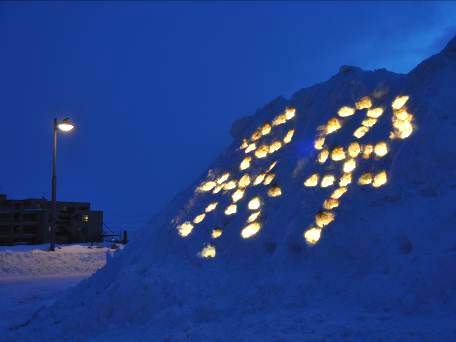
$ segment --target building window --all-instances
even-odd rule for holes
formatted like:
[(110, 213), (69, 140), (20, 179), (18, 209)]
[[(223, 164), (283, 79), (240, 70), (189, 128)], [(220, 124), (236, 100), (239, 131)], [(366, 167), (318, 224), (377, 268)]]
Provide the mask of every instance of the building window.
[(87, 215), (82, 215), (82, 222), (88, 222), (89, 220), (89, 216)]

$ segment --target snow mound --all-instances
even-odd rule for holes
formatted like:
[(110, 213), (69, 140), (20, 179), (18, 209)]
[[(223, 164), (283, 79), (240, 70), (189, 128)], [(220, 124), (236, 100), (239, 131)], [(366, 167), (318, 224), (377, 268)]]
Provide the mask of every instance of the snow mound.
[(249, 117), (236, 122), (230, 130), (235, 140), (210, 166), (208, 172), (173, 200), (142, 234), (111, 262), (53, 306), (39, 313), (32, 323), (13, 331), (11, 336), (24, 338), (38, 332), (49, 339), (102, 339), (239, 340), (316, 339), (455, 340), (456, 330), (451, 324), (456, 312), (456, 211), (452, 203), (456, 194), (456, 98), (453, 94), (456, 80), (456, 58), (453, 39), (442, 52), (423, 62), (407, 75), (395, 74), (386, 70), (364, 71), (355, 67), (344, 67), (328, 81), (296, 92), (290, 99), (278, 98)]

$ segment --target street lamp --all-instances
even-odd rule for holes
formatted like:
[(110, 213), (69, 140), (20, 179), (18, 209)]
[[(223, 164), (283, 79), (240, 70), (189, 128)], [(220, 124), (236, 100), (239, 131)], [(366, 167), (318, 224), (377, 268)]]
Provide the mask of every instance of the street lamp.
[(58, 131), (65, 133), (72, 131), (75, 127), (68, 117), (59, 122), (57, 119), (54, 119), (53, 140), (52, 178), (52, 200), (51, 219), (51, 223), (49, 231), (50, 235), (50, 245), (49, 250), (54, 252), (55, 248), (55, 243), (56, 221), (57, 216), (56, 209), (56, 165), (57, 143), (57, 135)]

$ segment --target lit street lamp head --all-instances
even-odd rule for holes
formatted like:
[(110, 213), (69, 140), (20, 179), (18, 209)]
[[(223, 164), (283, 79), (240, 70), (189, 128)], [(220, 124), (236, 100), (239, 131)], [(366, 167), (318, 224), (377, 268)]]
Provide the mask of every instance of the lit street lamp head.
[(73, 130), (75, 126), (70, 120), (69, 118), (65, 118), (63, 121), (57, 124), (58, 129), (63, 132), (69, 132)]

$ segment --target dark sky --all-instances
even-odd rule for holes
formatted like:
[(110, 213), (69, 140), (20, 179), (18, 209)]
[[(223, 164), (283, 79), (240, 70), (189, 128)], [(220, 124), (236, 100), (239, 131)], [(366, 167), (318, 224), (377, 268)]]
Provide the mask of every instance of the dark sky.
[(79, 125), (73, 134), (59, 137), (58, 180), (58, 197), (64, 200), (90, 201), (95, 209), (105, 210), (105, 221), (115, 229), (140, 227), (177, 192), (183, 189), (204, 172), (208, 164), (230, 143), (229, 128), (232, 120), (253, 113), (256, 109), (279, 95), (288, 96), (302, 88), (327, 79), (346, 63), (368, 69), (384, 67), (397, 72), (407, 72), (424, 58), (439, 51), (456, 31), (456, 3), (446, 2), (365, 3), (357, 2), (312, 3), (296, 2), (170, 2), (57, 2), (53, 3), (25, 2), (2, 2), (0, 6), (0, 136), (1, 146), (0, 191), (13, 198), (50, 196), (52, 118), (68, 115)]

